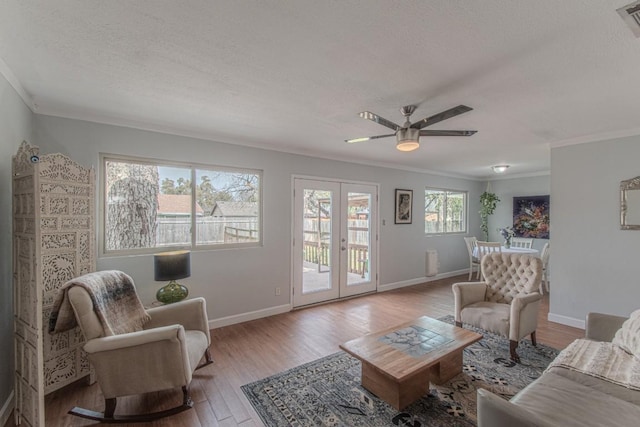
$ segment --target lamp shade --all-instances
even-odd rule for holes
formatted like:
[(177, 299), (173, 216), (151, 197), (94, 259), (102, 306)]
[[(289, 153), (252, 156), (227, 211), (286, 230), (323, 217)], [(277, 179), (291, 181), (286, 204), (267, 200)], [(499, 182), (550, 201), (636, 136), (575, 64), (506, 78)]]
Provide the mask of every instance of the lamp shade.
[(154, 255), (154, 275), (155, 281), (170, 281), (185, 278), (190, 276), (190, 251), (184, 250), (179, 251), (175, 251), (160, 253)]

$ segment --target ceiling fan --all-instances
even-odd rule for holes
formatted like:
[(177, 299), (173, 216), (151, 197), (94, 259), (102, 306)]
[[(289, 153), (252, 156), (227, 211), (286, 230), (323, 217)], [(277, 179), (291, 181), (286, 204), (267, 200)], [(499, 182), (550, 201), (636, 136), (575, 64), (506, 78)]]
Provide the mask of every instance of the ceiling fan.
[(360, 112), (359, 116), (365, 119), (370, 120), (394, 130), (393, 134), (380, 135), (350, 139), (344, 142), (351, 143), (363, 142), (369, 140), (390, 137), (395, 135), (397, 140), (396, 148), (401, 151), (413, 151), (419, 147), (419, 136), (470, 136), (478, 132), (474, 130), (422, 130), (423, 128), (472, 110), (472, 108), (464, 105), (461, 105), (412, 123), (410, 121), (410, 117), (416, 109), (416, 105), (409, 105), (399, 109), (406, 120), (402, 126), (396, 124), (378, 115), (368, 111)]

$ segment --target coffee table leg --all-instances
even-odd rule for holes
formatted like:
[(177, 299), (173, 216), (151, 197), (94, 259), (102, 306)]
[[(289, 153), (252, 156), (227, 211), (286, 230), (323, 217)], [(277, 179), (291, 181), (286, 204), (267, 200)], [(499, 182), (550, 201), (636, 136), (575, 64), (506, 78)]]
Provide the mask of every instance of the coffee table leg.
[(461, 349), (460, 351), (454, 352), (442, 359), (436, 364), (430, 368), (430, 372), (429, 379), (436, 384), (441, 384), (451, 379), (462, 372), (463, 358), (463, 350)]
[(401, 410), (429, 392), (429, 370), (414, 375), (407, 379), (401, 382), (396, 381), (387, 375), (382, 373), (366, 362), (362, 361), (362, 386), (369, 391), (388, 403), (396, 409)]

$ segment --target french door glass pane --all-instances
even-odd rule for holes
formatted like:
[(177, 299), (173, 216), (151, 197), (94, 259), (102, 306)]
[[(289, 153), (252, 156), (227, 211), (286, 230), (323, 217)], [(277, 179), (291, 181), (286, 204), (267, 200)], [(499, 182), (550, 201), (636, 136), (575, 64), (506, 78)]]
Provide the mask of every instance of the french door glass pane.
[(313, 189), (304, 189), (303, 248), (303, 275), (302, 290), (303, 294), (327, 290), (332, 288), (331, 277), (332, 262), (331, 258), (332, 228), (332, 214), (333, 192)]
[(371, 210), (371, 194), (365, 193), (361, 193), (349, 192), (347, 198), (348, 203), (347, 214), (347, 282), (347, 286), (370, 281), (370, 266), (369, 259), (371, 240), (370, 236), (371, 224), (370, 218)]

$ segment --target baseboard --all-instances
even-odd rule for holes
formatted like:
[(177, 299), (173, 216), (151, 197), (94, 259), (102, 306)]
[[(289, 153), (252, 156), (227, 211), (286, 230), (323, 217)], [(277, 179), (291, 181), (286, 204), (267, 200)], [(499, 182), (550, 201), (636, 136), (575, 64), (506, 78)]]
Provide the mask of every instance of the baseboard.
[(548, 313), (548, 318), (547, 316), (548, 321), (557, 323), (577, 328), (584, 330), (586, 328), (585, 321), (578, 319), (552, 313)]
[(277, 306), (259, 310), (240, 314), (209, 320), (209, 325), (210, 329), (213, 329), (221, 327), (258, 319), (284, 313), (291, 311), (292, 308), (290, 304), (284, 304), (286, 305)]
[(4, 426), (6, 424), (10, 417), (14, 408), (14, 391), (12, 390), (7, 400), (4, 404), (0, 410), (0, 426)]
[(391, 290), (424, 283), (438, 280), (463, 274), (468, 273), (468, 269), (453, 271), (439, 274), (430, 277), (424, 276), (416, 278), (403, 281), (380, 285), (378, 287), (378, 292), (383, 292)]

